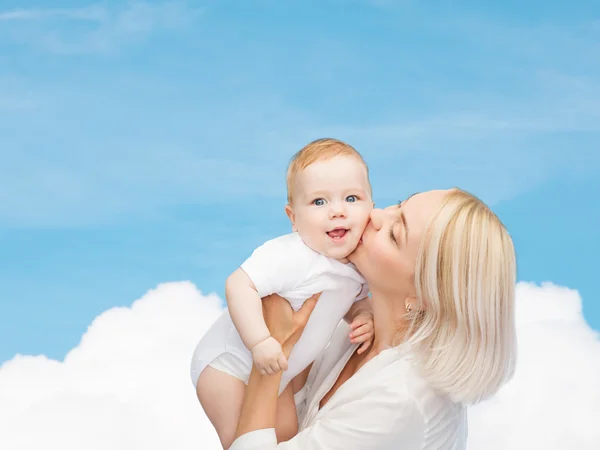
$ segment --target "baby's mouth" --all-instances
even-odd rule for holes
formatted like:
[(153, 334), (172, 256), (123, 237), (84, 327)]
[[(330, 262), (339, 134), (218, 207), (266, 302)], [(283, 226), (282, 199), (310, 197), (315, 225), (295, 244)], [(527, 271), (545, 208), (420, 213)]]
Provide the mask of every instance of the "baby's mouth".
[(348, 230), (349, 229), (341, 228), (337, 228), (335, 229), (327, 232), (327, 233), (332, 239), (336, 240), (341, 239), (347, 234)]

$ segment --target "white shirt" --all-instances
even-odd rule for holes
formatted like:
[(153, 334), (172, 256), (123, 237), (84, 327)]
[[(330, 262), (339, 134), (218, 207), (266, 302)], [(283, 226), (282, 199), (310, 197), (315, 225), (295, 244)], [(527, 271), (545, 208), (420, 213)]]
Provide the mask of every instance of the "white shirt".
[(305, 400), (297, 400), (300, 432), (291, 440), (277, 445), (274, 429), (257, 430), (239, 437), (229, 450), (267, 450), (271, 449), (294, 450), (362, 450), (366, 449), (389, 450), (461, 450), (466, 449), (467, 429), (466, 407), (451, 400), (448, 396), (435, 392), (419, 374), (410, 359), (410, 348), (406, 345), (385, 350), (369, 361), (341, 386), (320, 410), (319, 403), (332, 386), (357, 346), (349, 343), (347, 338), (348, 326), (342, 323), (322, 356), (314, 363), (305, 386)]
[[(297, 233), (291, 233), (271, 240), (256, 249), (241, 267), (254, 284), (261, 298), (271, 294), (276, 293), (287, 299), (295, 310), (299, 309), (307, 298), (319, 292), (323, 292), (300, 339), (294, 348), (288, 360), (288, 369), (282, 377), (281, 390), (299, 373), (315, 360), (327, 345), (337, 326), (355, 301), (365, 298), (368, 294), (368, 288), (363, 278), (352, 263), (344, 264), (314, 251), (305, 244)], [(195, 385), (202, 370), (221, 354), (230, 354), (239, 359), (234, 376), (246, 382), (252, 367), (252, 357), (235, 328), (228, 311), (225, 311), (202, 338), (194, 353), (191, 370), (192, 381)]]

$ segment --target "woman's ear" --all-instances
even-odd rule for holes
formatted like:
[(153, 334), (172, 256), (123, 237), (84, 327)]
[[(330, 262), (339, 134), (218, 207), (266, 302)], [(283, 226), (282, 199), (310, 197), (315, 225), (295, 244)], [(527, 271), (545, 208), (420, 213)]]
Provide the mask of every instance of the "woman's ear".
[(407, 312), (416, 311), (422, 311), (426, 309), (425, 305), (421, 304), (414, 295), (410, 295), (405, 298), (405, 309)]
[(295, 214), (294, 214), (292, 206), (290, 204), (286, 204), (285, 209), (286, 214), (290, 220), (292, 227), (292, 231), (297, 232), (297, 228), (295, 224)]

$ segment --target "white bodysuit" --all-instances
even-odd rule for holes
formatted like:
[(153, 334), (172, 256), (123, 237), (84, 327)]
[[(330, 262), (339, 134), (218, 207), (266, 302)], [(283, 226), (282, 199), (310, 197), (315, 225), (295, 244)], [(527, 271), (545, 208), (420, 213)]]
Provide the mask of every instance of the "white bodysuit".
[[(291, 233), (271, 240), (256, 249), (241, 267), (254, 284), (261, 298), (271, 294), (276, 293), (288, 300), (295, 311), (299, 310), (305, 300), (317, 293), (322, 293), (301, 337), (293, 349), (288, 362), (288, 369), (283, 374), (280, 393), (293, 378), (313, 362), (327, 345), (337, 326), (355, 301), (365, 298), (368, 294), (368, 288), (364, 279), (352, 263), (344, 264), (314, 251), (305, 244), (297, 233)], [(226, 309), (200, 341), (193, 355), (191, 366), (191, 375), (194, 388), (202, 371), (209, 365), (224, 371), (247, 383), (252, 366), (252, 357), (250, 351), (245, 347)]]

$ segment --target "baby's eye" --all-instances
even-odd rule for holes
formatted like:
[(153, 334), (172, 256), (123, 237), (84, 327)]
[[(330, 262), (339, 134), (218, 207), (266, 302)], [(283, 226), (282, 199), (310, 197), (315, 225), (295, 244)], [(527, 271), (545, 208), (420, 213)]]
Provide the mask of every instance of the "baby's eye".
[(325, 200), (321, 198), (317, 198), (319, 199), (315, 199), (312, 203), (317, 206), (323, 206), (325, 204)]
[(351, 196), (346, 197), (346, 201), (349, 202), (356, 202), (358, 200), (357, 196), (353, 195), (349, 195)]

